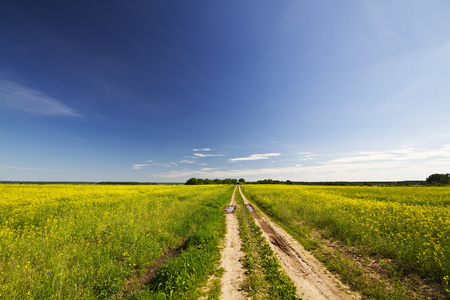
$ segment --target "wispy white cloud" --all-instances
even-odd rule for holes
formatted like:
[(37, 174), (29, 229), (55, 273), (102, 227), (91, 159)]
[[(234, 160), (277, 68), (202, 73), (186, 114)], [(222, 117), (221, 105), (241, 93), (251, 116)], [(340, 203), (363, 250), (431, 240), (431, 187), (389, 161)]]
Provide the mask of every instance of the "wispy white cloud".
[(152, 165), (161, 166), (167, 167), (171, 167), (174, 165), (170, 164), (162, 163), (157, 163), (153, 162)]
[(132, 169), (138, 170), (136, 169), (142, 169), (150, 164), (135, 164), (132, 166)]
[[(155, 162), (152, 160), (147, 160), (148, 163), (142, 164), (134, 164), (132, 167), (132, 169), (142, 169), (146, 167), (151, 165), (154, 166), (160, 166), (170, 168), (174, 167), (178, 167), (178, 164), (177, 162), (165, 163), (159, 163)], [(184, 160), (183, 160), (178, 163), (188, 163), (189, 164), (194, 163), (194, 161)]]
[(282, 155), (279, 153), (269, 153), (265, 154), (254, 154), (247, 157), (235, 158), (229, 159), (230, 162), (242, 161), (246, 161), (257, 160), (267, 159), (270, 157), (276, 157)]
[(38, 168), (26, 167), (14, 166), (0, 165), (0, 168), (13, 169), (21, 170), (32, 171), (53, 171), (55, 170), (44, 168)]
[(311, 160), (315, 159), (316, 156), (317, 155), (311, 152), (300, 152), (298, 153), (300, 156), (299, 160)]
[(196, 152), (199, 151), (211, 151), (211, 149), (209, 148), (205, 148), (201, 149), (193, 149), (192, 151)]
[(343, 164), (359, 162), (367, 162), (374, 161), (391, 160), (396, 158), (400, 157), (393, 154), (394, 153), (384, 152), (371, 152), (373, 153), (366, 152), (364, 153), (362, 152), (358, 154), (358, 155), (340, 158), (331, 160), (325, 163), (330, 164)]
[(0, 79), (0, 104), (4, 106), (12, 107), (32, 114), (52, 116), (66, 116), (77, 117), (81, 115), (60, 101), (45, 94), (37, 90), (28, 88), (12, 81)]
[(195, 162), (196, 161), (188, 160), (182, 160), (178, 163), (181, 163), (194, 164)]
[(372, 152), (361, 152), (355, 155), (347, 157), (336, 159), (331, 160), (326, 163), (330, 164), (341, 164), (361, 162), (372, 162), (377, 161), (381, 162), (386, 161), (406, 161), (421, 160), (440, 157), (443, 158), (450, 158), (450, 144), (441, 147), (437, 149), (418, 149), (410, 148), (397, 150)]
[(132, 169), (142, 169), (150, 165), (159, 166), (167, 167), (169, 168), (178, 166), (178, 164), (174, 162), (169, 163), (171, 164), (163, 163), (158, 163), (151, 161), (153, 160), (148, 160), (149, 163), (141, 164), (134, 164), (132, 167)]
[(214, 157), (225, 156), (222, 154), (209, 154), (197, 153), (192, 154), (196, 157), (202, 158), (205, 157)]

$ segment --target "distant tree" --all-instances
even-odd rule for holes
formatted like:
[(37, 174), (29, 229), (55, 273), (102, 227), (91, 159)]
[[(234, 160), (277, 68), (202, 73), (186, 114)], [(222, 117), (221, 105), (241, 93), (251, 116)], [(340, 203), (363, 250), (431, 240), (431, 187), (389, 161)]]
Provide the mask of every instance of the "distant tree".
[(237, 181), (240, 183), (244, 184), (245, 183), (245, 179), (243, 178), (241, 178)]
[(293, 182), (289, 180), (286, 180), (286, 184), (293, 184)]
[(223, 184), (232, 184), (233, 183), (231, 178), (227, 178), (223, 180)]
[(426, 183), (432, 185), (446, 185), (450, 184), (450, 174), (448, 173), (446, 174), (433, 174), (429, 176), (426, 180)]
[(197, 185), (199, 184), (197, 179), (193, 177), (193, 178), (188, 179), (185, 184), (186, 185)]

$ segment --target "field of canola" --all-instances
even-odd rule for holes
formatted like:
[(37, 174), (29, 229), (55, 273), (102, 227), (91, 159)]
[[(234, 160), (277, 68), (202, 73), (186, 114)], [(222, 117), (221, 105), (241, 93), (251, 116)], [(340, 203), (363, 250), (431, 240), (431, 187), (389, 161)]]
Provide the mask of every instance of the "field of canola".
[(267, 213), (294, 231), (301, 230), (299, 224), (305, 224), (311, 228), (317, 228), (347, 244), (355, 245), (368, 255), (375, 255), (396, 260), (401, 268), (406, 271), (411, 270), (425, 277), (430, 277), (442, 284), (444, 290), (450, 293), (449, 281), (450, 267), (450, 188), (446, 187), (343, 187), (264, 185), (244, 185), (243, 190), (247, 197)]
[[(1, 184), (0, 189), (0, 299), (92, 299), (129, 298), (131, 291), (127, 289), (127, 279), (144, 274), (147, 268), (171, 249), (182, 248), (181, 254), (164, 265), (159, 271), (151, 285), (138, 287), (136, 295), (133, 291), (133, 299), (196, 299), (199, 295), (199, 289), (216, 269), (220, 256), (219, 244), (225, 233), (225, 220), (222, 207), (229, 202), (233, 189), (232, 185), (184, 186), (57, 185), (31, 185)], [(309, 228), (317, 228), (324, 233), (360, 249), (363, 255), (375, 255), (395, 260), (403, 270), (411, 270), (442, 284), (443, 289), (449, 292), (450, 256), (450, 189), (445, 187), (336, 187), (269, 185), (243, 185), (243, 190), (248, 198), (290, 230), (302, 235), (305, 223)]]
[(170, 249), (183, 248), (181, 255), (160, 271), (152, 290), (143, 291), (133, 297), (149, 299), (153, 298), (164, 299), (166, 295), (179, 293), (179, 299), (189, 295), (195, 296), (196, 287), (207, 279), (220, 257), (218, 243), (223, 238), (225, 218), (221, 209), (231, 198), (233, 186), (129, 186), (75, 185), (27, 185), (1, 184), (0, 189), (0, 298), (9, 299), (103, 299), (119, 295), (130, 275), (144, 273), (146, 268)]

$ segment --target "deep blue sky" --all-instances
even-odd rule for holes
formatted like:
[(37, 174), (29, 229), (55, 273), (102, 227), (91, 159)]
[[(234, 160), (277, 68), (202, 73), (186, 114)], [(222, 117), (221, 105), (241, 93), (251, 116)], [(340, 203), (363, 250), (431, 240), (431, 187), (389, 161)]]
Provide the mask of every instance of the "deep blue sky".
[(262, 179), (266, 178), (314, 181), (329, 180), (393, 180), (424, 179), (432, 173), (450, 173), (450, 1), (128, 1), (38, 1), (2, 0), (0, 4), (0, 180), (151, 181), (184, 181), (190, 177)]

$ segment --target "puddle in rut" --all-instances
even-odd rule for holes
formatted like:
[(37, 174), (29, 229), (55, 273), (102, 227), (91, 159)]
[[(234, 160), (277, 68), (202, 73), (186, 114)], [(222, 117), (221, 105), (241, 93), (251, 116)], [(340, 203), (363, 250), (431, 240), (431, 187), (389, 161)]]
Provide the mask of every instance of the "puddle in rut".
[(228, 213), (233, 213), (236, 207), (237, 206), (230, 205), (226, 205), (228, 206), (224, 207), (224, 211)]
[(253, 212), (254, 211), (253, 207), (249, 204), (247, 204), (246, 207), (250, 212)]

